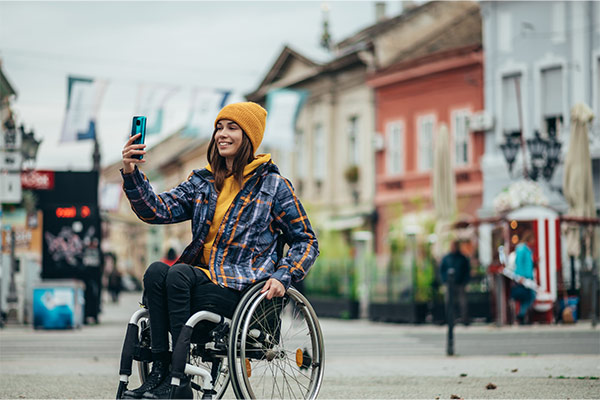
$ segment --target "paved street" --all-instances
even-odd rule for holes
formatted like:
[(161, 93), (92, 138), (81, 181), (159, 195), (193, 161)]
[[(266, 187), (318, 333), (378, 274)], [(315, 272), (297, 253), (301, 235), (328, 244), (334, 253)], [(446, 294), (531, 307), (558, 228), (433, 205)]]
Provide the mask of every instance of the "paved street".
[[(448, 399), (453, 395), (465, 398), (598, 398), (600, 388), (600, 329), (594, 329), (586, 322), (571, 326), (497, 327), (486, 325), (455, 328), (457, 356), (445, 357), (445, 326), (416, 326), (322, 319), (321, 323), (326, 341), (326, 356), (325, 377), (319, 398), (435, 398)], [(118, 362), (127, 320), (136, 307), (139, 294), (126, 293), (118, 306), (106, 302), (101, 325), (84, 327), (74, 331), (35, 331), (27, 326), (10, 326), (0, 331), (0, 398), (114, 398), (118, 379)], [(497, 389), (485, 389), (490, 382), (496, 385)]]

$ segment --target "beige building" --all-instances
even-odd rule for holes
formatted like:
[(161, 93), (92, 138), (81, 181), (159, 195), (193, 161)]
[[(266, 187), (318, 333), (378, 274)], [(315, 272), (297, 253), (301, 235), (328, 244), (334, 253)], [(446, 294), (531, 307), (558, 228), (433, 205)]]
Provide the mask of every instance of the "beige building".
[[(119, 171), (123, 164), (119, 161), (104, 168), (101, 173), (101, 183), (103, 222), (103, 243), (104, 251), (112, 251), (117, 255), (118, 265), (120, 269), (140, 279), (148, 265), (164, 256), (170, 246), (179, 254), (191, 239), (191, 222), (186, 222), (168, 225), (150, 225), (139, 220), (130, 207), (129, 203), (122, 190), (122, 180)], [(193, 170), (207, 166), (206, 153), (209, 141), (184, 136), (179, 130), (149, 149), (145, 157), (147, 161), (141, 168), (157, 193), (169, 190), (185, 180)]]
[[(374, 211), (375, 171), (375, 152), (383, 150), (385, 143), (375, 131), (375, 119), (376, 107), (373, 89), (366, 85), (367, 76), (398, 61), (408, 52), (414, 53), (414, 48), (421, 42), (430, 41), (430, 35), (439, 35), (438, 27), (451, 21), (469, 9), (478, 7), (476, 3), (470, 2), (431, 2), (405, 10), (401, 15), (391, 18), (382, 17), (373, 25), (338, 43), (333, 49), (330, 61), (322, 64), (315, 62), (286, 46), (256, 90), (246, 96), (249, 100), (265, 104), (268, 91), (282, 88), (307, 90), (309, 95), (296, 120), (294, 150), (290, 155), (292, 161), (291, 178), (317, 229), (342, 232), (348, 241), (353, 230), (373, 232), (376, 218)], [(362, 240), (370, 235), (361, 235)]]

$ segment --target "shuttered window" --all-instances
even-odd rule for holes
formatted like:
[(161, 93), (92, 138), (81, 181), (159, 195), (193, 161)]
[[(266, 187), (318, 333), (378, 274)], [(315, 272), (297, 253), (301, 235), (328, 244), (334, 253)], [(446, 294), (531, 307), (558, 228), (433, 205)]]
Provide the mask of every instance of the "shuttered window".
[(519, 117), (516, 84), (520, 84), (520, 74), (516, 74), (514, 75), (504, 76), (502, 79), (502, 130), (505, 134), (509, 134), (520, 131)]
[(433, 134), (435, 121), (435, 117), (432, 115), (418, 117), (418, 130), (417, 132), (418, 136), (417, 140), (418, 144), (418, 169), (421, 171), (427, 171), (431, 169), (433, 165)]
[(404, 173), (404, 123), (401, 121), (387, 123), (386, 130), (387, 141), (386, 156), (386, 167), (388, 175), (396, 175)]

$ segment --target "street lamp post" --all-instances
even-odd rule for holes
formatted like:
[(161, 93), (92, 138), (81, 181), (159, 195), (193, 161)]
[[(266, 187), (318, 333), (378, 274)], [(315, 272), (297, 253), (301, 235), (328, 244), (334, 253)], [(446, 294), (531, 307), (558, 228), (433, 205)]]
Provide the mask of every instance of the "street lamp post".
[[(8, 128), (12, 128), (16, 135), (20, 135), (21, 140), (16, 142), (21, 146), (14, 149), (21, 153), (21, 163), (19, 167), (20, 170), (27, 169), (26, 163), (30, 163), (29, 166), (34, 166), (39, 146), (41, 142), (36, 140), (33, 130), (26, 132), (24, 126), (20, 125), (18, 134), (16, 131), (14, 122), (11, 118)], [(16, 237), (14, 227), (7, 231), (10, 239), (10, 267), (9, 286), (7, 295), (8, 315), (10, 319), (15, 319), (19, 313), (17, 312), (19, 297), (15, 276), (18, 264), (15, 251), (16, 245)]]
[(22, 136), (21, 149), (22, 158), (23, 162), (23, 166), (26, 170), (27, 168), (24, 163), (29, 162), (31, 166), (35, 166), (35, 161), (37, 157), (37, 153), (42, 140), (36, 140), (35, 135), (33, 130), (26, 132), (24, 127), (22, 124), (19, 128)]

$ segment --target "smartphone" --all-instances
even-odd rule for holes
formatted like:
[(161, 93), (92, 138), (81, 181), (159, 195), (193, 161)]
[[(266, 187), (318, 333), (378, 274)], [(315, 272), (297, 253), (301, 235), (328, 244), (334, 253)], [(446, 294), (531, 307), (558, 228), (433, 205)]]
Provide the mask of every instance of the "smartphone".
[[(132, 122), (131, 137), (141, 132), (141, 136), (132, 143), (136, 144), (144, 144), (145, 140), (146, 126), (146, 116), (134, 116)], [(142, 159), (143, 155), (134, 155), (133, 158)]]

